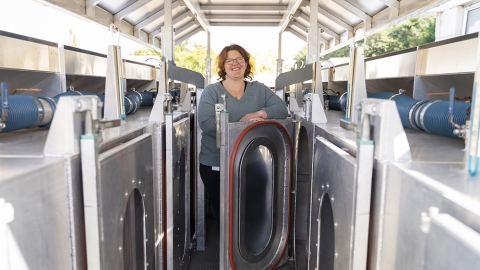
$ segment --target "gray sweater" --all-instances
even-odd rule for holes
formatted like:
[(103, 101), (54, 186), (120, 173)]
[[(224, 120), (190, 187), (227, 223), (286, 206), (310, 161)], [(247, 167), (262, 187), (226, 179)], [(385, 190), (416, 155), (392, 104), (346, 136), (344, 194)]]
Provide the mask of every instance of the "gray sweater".
[(199, 157), (199, 162), (204, 165), (211, 166), (220, 166), (220, 149), (216, 147), (215, 103), (222, 103), (221, 94), (227, 94), (227, 110), (229, 114), (229, 122), (237, 122), (246, 114), (258, 111), (262, 109), (267, 112), (268, 119), (283, 119), (287, 117), (288, 113), (285, 102), (264, 84), (256, 81), (252, 82), (248, 82), (242, 98), (238, 100), (229, 93), (220, 82), (209, 84), (202, 93), (198, 109), (198, 119), (200, 127), (202, 131), (201, 151)]

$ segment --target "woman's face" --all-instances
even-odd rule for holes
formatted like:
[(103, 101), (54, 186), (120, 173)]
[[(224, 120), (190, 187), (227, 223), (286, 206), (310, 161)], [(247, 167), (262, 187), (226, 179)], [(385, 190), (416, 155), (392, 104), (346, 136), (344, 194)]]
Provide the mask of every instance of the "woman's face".
[(245, 72), (247, 65), (244, 58), (238, 51), (234, 50), (227, 52), (227, 58), (225, 62), (224, 63), (224, 67), (226, 74), (226, 78), (232, 79), (236, 80), (239, 79), (243, 80)]

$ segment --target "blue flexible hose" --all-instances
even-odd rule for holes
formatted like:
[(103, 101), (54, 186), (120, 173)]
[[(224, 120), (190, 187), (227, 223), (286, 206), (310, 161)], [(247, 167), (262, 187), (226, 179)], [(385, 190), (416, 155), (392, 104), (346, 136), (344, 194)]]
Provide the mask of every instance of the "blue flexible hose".
[[(9, 112), (8, 117), (5, 123), (6, 127), (0, 132), (4, 133), (10, 131), (34, 127), (37, 122), (39, 115), (38, 104), (40, 103), (36, 97), (21, 95), (9, 95), (8, 98), (9, 108)], [(0, 104), (0, 113), (1, 115), (2, 104)]]

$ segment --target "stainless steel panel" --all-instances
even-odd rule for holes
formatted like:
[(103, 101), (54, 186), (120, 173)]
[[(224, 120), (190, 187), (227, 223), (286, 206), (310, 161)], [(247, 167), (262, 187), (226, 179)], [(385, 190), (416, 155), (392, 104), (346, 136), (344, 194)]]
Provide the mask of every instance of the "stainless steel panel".
[[(13, 207), (11, 215), (12, 220), (2, 220), (0, 224), (0, 230), (3, 234), (0, 238), (0, 246), (6, 248), (1, 255), (0, 269), (86, 269), (83, 213), (80, 168), (79, 156), (71, 158), (0, 158), (0, 198)], [(8, 212), (2, 212), (2, 218), (9, 217)]]
[[(245, 122), (229, 123), (225, 130), (228, 134), (222, 136), (222, 147), (221, 154), (227, 157), (221, 159), (221, 208), (221, 215), (224, 217), (221, 222), (220, 267), (228, 268), (231, 261), (239, 268), (252, 268), (261, 269), (274, 266), (282, 259), (284, 249), (286, 245), (289, 222), (288, 218), (289, 212), (289, 202), (288, 198), (290, 189), (289, 177), (290, 173), (290, 148), (281, 141), (290, 140), (293, 127), (291, 119), (274, 121), (285, 128), (288, 134), (284, 135), (283, 131), (276, 124), (266, 123), (264, 127), (262, 121), (256, 124)], [(278, 179), (273, 190), (277, 201), (274, 205), (272, 224), (267, 246), (264, 247), (265, 241), (257, 242), (258, 238), (254, 240), (241, 229), (247, 220), (240, 220), (246, 213), (244, 207), (249, 206), (243, 204), (245, 197), (240, 198), (244, 192), (234, 191), (234, 206), (232, 229), (235, 234), (231, 235), (228, 232), (230, 225), (227, 217), (231, 216), (229, 203), (222, 203), (230, 201), (228, 191), (230, 170), (235, 170), (233, 174), (244, 179), (237, 184), (245, 183), (247, 169), (244, 163), (248, 161), (251, 153), (259, 145), (267, 145), (268, 149), (275, 149), (275, 156), (278, 163), (276, 167)], [(238, 154), (233, 158), (233, 147), (247, 127), (251, 128), (245, 134), (238, 148)], [(233, 239), (232, 247), (233, 258), (229, 258), (230, 238)], [(247, 243), (259, 245), (249, 251)], [(231, 158), (235, 165), (231, 169), (230, 164)], [(273, 143), (275, 147), (268, 146)], [(262, 137), (261, 134), (269, 134)], [(226, 118), (221, 121), (225, 123)], [(222, 116), (227, 117), (227, 113)]]
[(126, 79), (145, 80), (155, 80), (155, 67), (141, 63), (135, 63), (128, 61), (124, 61), (125, 77)]
[(0, 48), (0, 67), (2, 68), (40, 71), (51, 72), (59, 72), (58, 59), (58, 48), (55, 46), (32, 42), (2, 35), (0, 35), (0, 44), (3, 44)]
[(438, 46), (425, 48), (420, 47), (418, 51), (418, 57), (417, 62), (416, 75), (422, 76), (427, 75), (452, 74), (474, 72), (476, 68), (477, 51), (478, 43), (478, 38), (474, 38), (455, 42), (449, 43)]
[[(199, 251), (205, 250), (206, 232), (206, 196), (204, 184), (200, 174), (199, 167), (199, 162), (197, 158), (200, 154), (201, 148), (202, 131), (199, 125), (198, 121), (198, 117), (195, 117), (195, 136), (194, 136), (196, 147), (192, 152), (192, 154), (194, 150), (195, 160), (195, 169), (191, 171), (195, 173), (195, 178), (196, 182), (195, 191), (196, 212), (195, 217), (195, 230), (197, 245), (196, 249)], [(197, 109), (201, 98), (201, 94), (203, 93), (203, 89), (197, 89), (196, 94), (196, 101), (197, 103), (195, 108)], [(196, 110), (194, 115), (198, 115)]]
[(308, 257), (308, 241), (309, 237), (308, 233), (310, 213), (312, 180), (313, 178), (313, 164), (314, 124), (308, 121), (300, 114), (294, 114), (294, 162), (293, 167), (291, 217), (290, 244), (293, 248), (294, 260), (296, 269), (306, 269)]
[(373, 79), (390, 78), (407, 77), (411, 77), (415, 76), (415, 71), (417, 56), (417, 51), (412, 51), (414, 52), (410, 52), (369, 60), (367, 59), (365, 62), (365, 75), (367, 80)]
[(338, 66), (335, 67), (335, 72), (333, 75), (332, 80), (333, 82), (337, 82), (348, 81), (349, 75), (349, 66), (347, 63), (346, 65), (342, 65)]
[(166, 154), (167, 158), (166, 165), (166, 201), (167, 221), (165, 230), (165, 234), (167, 238), (167, 269), (182, 269), (186, 267), (190, 260), (191, 223), (190, 194), (190, 118), (187, 112), (183, 118), (172, 121), (173, 116), (166, 116), (166, 127), (165, 131), (166, 137)]
[[(352, 236), (352, 228), (355, 224), (353, 208), (355, 199), (354, 186), (356, 163), (355, 158), (321, 137), (317, 137), (315, 143), (313, 187), (312, 188), (312, 201), (310, 215), (310, 240), (309, 245), (310, 251), (309, 268), (344, 269), (350, 269), (351, 262), (353, 255)], [(321, 208), (322, 205), (328, 205), (328, 203), (324, 202), (324, 198), (330, 198), (331, 209), (327, 208)], [(330, 210), (333, 214), (333, 218), (322, 218), (322, 214), (328, 213)], [(332, 239), (326, 237), (334, 233), (334, 238)]]
[(64, 56), (64, 60), (65, 68), (64, 73), (68, 75), (73, 75), (94, 76), (105, 77), (107, 69), (107, 60), (106, 56), (96, 53), (86, 51), (64, 46), (64, 48), (60, 50)]
[(155, 269), (154, 201), (152, 157), (152, 135), (146, 134), (100, 154), (99, 159), (100, 173), (99, 192), (100, 224), (99, 228), (102, 240), (100, 251), (102, 268), (113, 269), (119, 269), (124, 268), (127, 259), (134, 259), (126, 253), (133, 246), (128, 241), (124, 240), (126, 223), (128, 219), (127, 203), (130, 196), (136, 196), (135, 193), (141, 194), (142, 199), (140, 205), (144, 206), (136, 209), (144, 212), (144, 235), (136, 235), (136, 240), (140, 239), (145, 245), (145, 255), (138, 249), (136, 255), (145, 258), (143, 269)]
[[(462, 166), (458, 164), (440, 163), (436, 164), (422, 163), (405, 163), (392, 165), (376, 173), (382, 173), (384, 177), (382, 181), (377, 183), (377, 191), (375, 206), (378, 212), (373, 222), (375, 224), (373, 241), (374, 247), (373, 251), (375, 259), (370, 261), (370, 265), (375, 269), (426, 269), (426, 252), (438, 252), (435, 248), (427, 245), (428, 237), (421, 229), (423, 212), (428, 212), (430, 207), (436, 207), (443, 213), (448, 214), (478, 233), (480, 229), (480, 193), (477, 180), (470, 177), (462, 170)], [(449, 239), (443, 235), (442, 240), (435, 240), (444, 247), (441, 252), (449, 254), (456, 254), (457, 245), (444, 245)]]
[(435, 214), (434, 216), (430, 216), (431, 220), (427, 240), (427, 246), (425, 262), (425, 269), (476, 269), (480, 264), (480, 234), (468, 227), (451, 216), (447, 214)]

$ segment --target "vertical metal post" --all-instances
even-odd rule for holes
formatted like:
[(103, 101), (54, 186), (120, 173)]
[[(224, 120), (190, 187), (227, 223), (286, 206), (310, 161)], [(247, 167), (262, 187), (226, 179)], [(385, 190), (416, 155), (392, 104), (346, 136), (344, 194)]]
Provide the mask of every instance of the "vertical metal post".
[(318, 61), (319, 41), (320, 32), (318, 26), (318, 0), (310, 0), (310, 27), (308, 30), (307, 45), (308, 43), (307, 54), (307, 64), (313, 63)]
[(173, 221), (174, 216), (173, 209), (173, 199), (174, 194), (173, 189), (173, 161), (171, 157), (173, 156), (173, 114), (170, 112), (165, 115), (166, 149), (166, 175), (165, 179), (166, 183), (166, 209), (167, 215), (166, 230), (167, 234), (165, 235), (167, 243), (167, 269), (172, 270), (174, 266), (174, 261), (173, 254), (174, 248), (173, 243), (174, 225)]
[(345, 122), (347, 122), (355, 124), (359, 122), (360, 113), (357, 107), (361, 101), (367, 98), (365, 79), (364, 52), (364, 47), (355, 47), (353, 39), (352, 38), (350, 61), (350, 68), (347, 89), (348, 99), (347, 97), (346, 119), (340, 123), (344, 128), (343, 124), (349, 124)]
[[(196, 223), (195, 221), (196, 226), (195, 229), (197, 245), (196, 248), (197, 251), (205, 251), (205, 232), (206, 214), (205, 212), (206, 208), (206, 204), (205, 199), (206, 197), (204, 185), (199, 172), (199, 162), (197, 157), (195, 164), (196, 180), (196, 204), (197, 206), (195, 210), (196, 212)], [(196, 141), (196, 147), (195, 152), (195, 156), (198, 157), (200, 153), (201, 145), (201, 140), (202, 132), (199, 126), (198, 117), (195, 117), (195, 134), (194, 138)], [(195, 116), (198, 116), (198, 107), (203, 89), (197, 89), (196, 94), (196, 98), (197, 106), (194, 107), (196, 111)]]
[(219, 260), (220, 269), (230, 269), (228, 250), (229, 242), (228, 222), (229, 214), (229, 202), (230, 198), (229, 189), (230, 191), (229, 180), (230, 169), (229, 165), (230, 161), (230, 149), (228, 148), (229, 136), (228, 130), (229, 122), (229, 115), (227, 111), (223, 111), (220, 115), (220, 124), (221, 134), (220, 143), (221, 147), (220, 152), (220, 205), (220, 262)]
[(105, 91), (105, 96), (104, 117), (106, 120), (125, 119), (124, 94), (126, 91), (126, 82), (124, 76), (123, 64), (121, 57), (120, 47), (115, 45), (108, 45), (107, 65), (107, 69)]
[(279, 33), (278, 40), (278, 55), (277, 62), (276, 77), (277, 77), (283, 72), (283, 68), (282, 51), (282, 33)]
[(206, 75), (205, 86), (209, 84), (210, 84), (212, 75), (211, 73), (212, 71), (211, 63), (212, 61), (210, 52), (211, 50), (211, 33), (209, 32), (207, 32), (207, 49), (206, 68)]
[(164, 0), (164, 25), (161, 29), (161, 34), (162, 38), (161, 41), (162, 49), (164, 60), (174, 62), (174, 38), (172, 18), (172, 0)]

